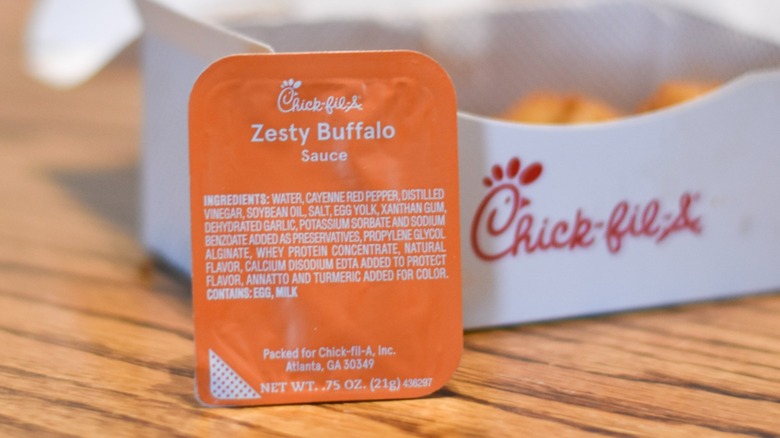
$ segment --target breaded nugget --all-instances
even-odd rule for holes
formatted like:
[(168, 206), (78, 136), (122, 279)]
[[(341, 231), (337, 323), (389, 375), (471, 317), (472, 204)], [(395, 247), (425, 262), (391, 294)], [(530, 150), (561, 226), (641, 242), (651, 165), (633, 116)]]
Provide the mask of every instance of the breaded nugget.
[(639, 113), (653, 111), (682, 103), (708, 93), (718, 86), (719, 84), (712, 82), (677, 80), (663, 83), (650, 97), (639, 106), (637, 110)]
[(569, 110), (564, 122), (569, 124), (592, 123), (610, 121), (622, 117), (622, 114), (614, 108), (603, 102), (595, 99), (575, 96), (569, 99)]
[(622, 116), (619, 112), (606, 103), (585, 96), (574, 94), (558, 94), (546, 92), (536, 92), (517, 100), (507, 111), (502, 114), (501, 118), (513, 121), (532, 124), (564, 124), (591, 123), (612, 120)]
[(562, 115), (565, 111), (566, 102), (561, 96), (552, 93), (536, 92), (516, 100), (508, 110), (503, 113), (500, 117), (508, 120), (519, 122), (537, 124), (554, 124), (561, 123), (561, 119)]

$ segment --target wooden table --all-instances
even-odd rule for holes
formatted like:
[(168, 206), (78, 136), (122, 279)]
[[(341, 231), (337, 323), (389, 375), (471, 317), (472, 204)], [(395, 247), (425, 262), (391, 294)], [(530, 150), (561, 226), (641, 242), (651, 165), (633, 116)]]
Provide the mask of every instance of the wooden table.
[(730, 435), (771, 436), (780, 434), (780, 294), (674, 308), (467, 333), (461, 366), (446, 387), (427, 399), (230, 409), (201, 408), (193, 396), (193, 347), (190, 292), (187, 279), (154, 265), (135, 237), (140, 101), (140, 80), (132, 57), (118, 62), (83, 87), (68, 91), (52, 90), (29, 79), (22, 72), (20, 35), (31, 1), (8, 0), (0, 17), (0, 344), (0, 436), (225, 436), (262, 434), (292, 436), (350, 435), (495, 436), (723, 436)]

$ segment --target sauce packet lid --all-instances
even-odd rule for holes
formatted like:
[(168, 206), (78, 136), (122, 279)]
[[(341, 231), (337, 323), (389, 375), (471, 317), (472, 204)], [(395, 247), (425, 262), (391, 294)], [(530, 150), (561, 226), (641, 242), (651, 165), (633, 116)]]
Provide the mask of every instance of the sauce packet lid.
[(375, 52), (235, 55), (215, 62), (196, 81), (190, 99), (190, 156), (193, 290), (196, 354), (196, 394), (205, 405), (251, 405), (419, 397), (443, 387), (458, 365), (462, 349), (461, 272), (459, 217), (456, 106), (454, 89), (446, 72), (430, 58), (412, 51)]

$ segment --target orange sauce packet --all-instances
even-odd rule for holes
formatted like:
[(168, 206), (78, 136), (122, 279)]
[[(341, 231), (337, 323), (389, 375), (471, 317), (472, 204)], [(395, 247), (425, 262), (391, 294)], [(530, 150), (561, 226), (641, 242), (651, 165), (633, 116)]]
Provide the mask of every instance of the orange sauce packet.
[(381, 52), (236, 55), (217, 61), (197, 79), (190, 100), (190, 155), (193, 293), (196, 353), (196, 395), (204, 405), (227, 406), (403, 398), (427, 395), (445, 384), (459, 363), (462, 345), (461, 273), (456, 108), (454, 89), (445, 71), (429, 58), (414, 52)]

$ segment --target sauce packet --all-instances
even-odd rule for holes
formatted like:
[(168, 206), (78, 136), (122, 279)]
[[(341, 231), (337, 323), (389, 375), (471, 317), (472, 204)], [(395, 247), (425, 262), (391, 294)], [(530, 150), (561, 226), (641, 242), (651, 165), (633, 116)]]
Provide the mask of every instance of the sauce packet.
[(190, 155), (193, 295), (196, 351), (196, 395), (205, 406), (233, 406), (420, 397), (443, 386), (457, 367), (462, 350), (462, 320), (456, 104), (452, 83), (442, 68), (431, 59), (414, 51), (235, 55), (216, 61), (196, 81), (190, 99)]

